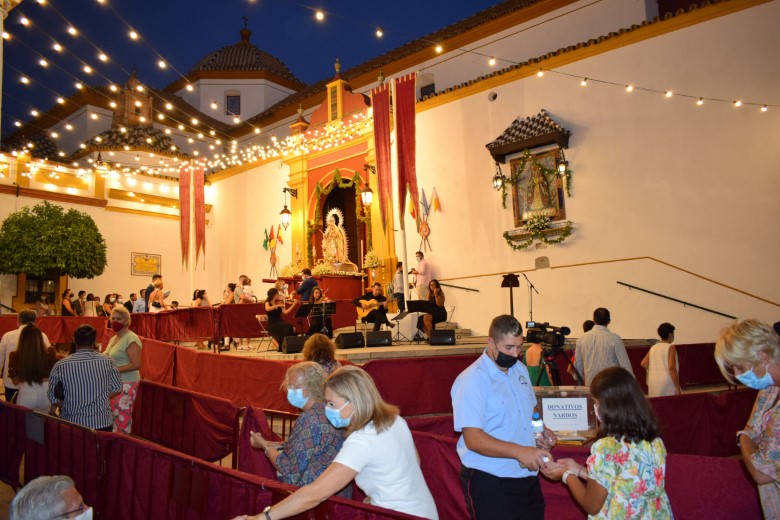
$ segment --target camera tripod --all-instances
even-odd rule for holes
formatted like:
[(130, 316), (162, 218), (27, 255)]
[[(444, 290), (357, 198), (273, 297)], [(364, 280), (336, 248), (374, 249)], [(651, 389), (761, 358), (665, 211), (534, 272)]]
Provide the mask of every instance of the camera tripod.
[(557, 364), (554, 360), (560, 355), (564, 356), (568, 364), (573, 370), (577, 382), (581, 384), (584, 381), (569, 357), (565, 353), (562, 348), (557, 348), (543, 347), (542, 351), (539, 374), (537, 376), (534, 386), (539, 386), (542, 376), (548, 368), (552, 378), (551, 382), (553, 386), (561, 386), (561, 382)]

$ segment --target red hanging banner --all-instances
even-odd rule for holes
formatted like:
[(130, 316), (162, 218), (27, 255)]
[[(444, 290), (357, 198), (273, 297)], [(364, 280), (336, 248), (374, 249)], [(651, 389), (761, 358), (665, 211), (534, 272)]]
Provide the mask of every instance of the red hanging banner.
[(205, 266), (205, 199), (204, 188), (205, 178), (203, 164), (199, 163), (195, 169), (194, 174), (194, 203), (195, 235), (195, 247), (196, 259), (195, 268), (197, 265), (200, 251), (204, 255), (204, 268)]
[(389, 85), (382, 85), (372, 90), (373, 123), (377, 172), (377, 179), (379, 194), (380, 211), (383, 229), (387, 228), (387, 208), (388, 202), (391, 198), (392, 185), (391, 166), (390, 121), (390, 104)]
[(186, 269), (188, 267), (189, 253), (190, 217), (190, 177), (189, 166), (181, 166), (179, 173), (179, 190), (180, 212), (180, 234), (182, 257), (182, 263)]
[[(414, 209), (418, 209), (419, 201), (416, 174), (416, 139), (415, 110), (416, 96), (415, 92), (416, 86), (416, 74), (413, 73), (395, 80), (395, 95), (397, 146), (399, 181), (399, 199), (401, 222), (403, 228), (407, 189), (409, 191)], [(419, 212), (415, 212), (416, 218), (419, 223)]]

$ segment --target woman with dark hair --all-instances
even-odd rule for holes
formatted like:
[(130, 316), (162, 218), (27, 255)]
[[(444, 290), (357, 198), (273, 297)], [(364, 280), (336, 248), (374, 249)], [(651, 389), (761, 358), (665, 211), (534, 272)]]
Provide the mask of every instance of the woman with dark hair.
[(116, 298), (116, 294), (110, 293), (105, 296), (102, 307), (103, 313), (104, 316), (109, 317), (115, 306)]
[(83, 316), (88, 317), (94, 317), (98, 316), (98, 309), (99, 305), (97, 305), (95, 301), (95, 297), (92, 293), (88, 293), (86, 299), (83, 311)]
[(303, 346), (303, 357), (305, 361), (312, 361), (318, 363), (323, 369), (328, 376), (343, 365), (335, 359), (335, 346), (332, 340), (320, 333), (315, 333), (306, 340)]
[(430, 338), (431, 332), (434, 328), (436, 323), (444, 322), (447, 318), (447, 313), (444, 307), (445, 297), (438, 280), (434, 279), (428, 283), (428, 301), (430, 305), (430, 312), (418, 318), (417, 329), (425, 334), (425, 337)]
[(48, 297), (46, 294), (42, 294), (39, 299), (36, 303), (36, 313), (38, 317), (45, 316), (50, 316), (54, 314), (53, 310), (50, 306)]
[(49, 411), (50, 405), (47, 395), (48, 387), (48, 380), (52, 367), (57, 362), (56, 351), (52, 346), (47, 348), (42, 332), (33, 322), (21, 329), (17, 350), (11, 353), (9, 359), (9, 373), (14, 381), (18, 386), (18, 392), (16, 396), (16, 404), (46, 413)]
[(65, 289), (62, 294), (61, 316), (77, 316), (73, 309), (71, 300), (73, 296), (73, 292), (69, 289)]
[[(206, 289), (196, 289), (193, 294), (193, 298), (192, 307), (210, 307), (211, 303), (208, 298)], [(197, 340), (196, 344), (196, 348), (201, 349), (208, 349), (208, 346), (201, 340)]]
[(311, 296), (308, 302), (314, 305), (309, 316), (310, 326), (307, 335), (311, 335), (317, 333), (325, 334), (329, 338), (333, 338), (333, 330), (331, 318), (324, 315), (324, 304), (330, 301), (324, 294), (322, 290), (319, 286), (315, 286), (311, 292)]
[[(573, 498), (592, 518), (615, 519), (633, 518), (672, 519), (672, 511), (665, 489), (665, 473), (666, 451), (660, 436), (657, 420), (639, 385), (633, 375), (621, 367), (612, 367), (599, 372), (591, 383), (590, 389), (595, 402), (594, 411), (600, 423), (599, 430), (601, 438), (593, 444), (585, 469), (571, 459), (561, 459), (547, 464), (542, 470), (547, 477), (569, 486)], [(580, 479), (588, 481), (584, 485)]]
[[(270, 288), (267, 293), (267, 298), (265, 304), (265, 308), (268, 319), (268, 331), (277, 343), (277, 349), (281, 351), (281, 346), (285, 337), (292, 336), (296, 334), (293, 326), (283, 320), (283, 316), (289, 315), (295, 308), (297, 302), (292, 302), (291, 306), (286, 305), (285, 301), (281, 293), (275, 288)], [(244, 349), (242, 346), (238, 348)]]

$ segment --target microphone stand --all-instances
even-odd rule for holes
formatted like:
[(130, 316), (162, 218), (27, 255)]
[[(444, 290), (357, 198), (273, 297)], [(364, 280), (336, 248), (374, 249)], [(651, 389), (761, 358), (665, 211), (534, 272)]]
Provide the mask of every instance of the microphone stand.
[(539, 293), (537, 289), (526, 275), (525, 273), (521, 272), (522, 276), (524, 277), (528, 284), (529, 304), (529, 321), (533, 321), (533, 292)]

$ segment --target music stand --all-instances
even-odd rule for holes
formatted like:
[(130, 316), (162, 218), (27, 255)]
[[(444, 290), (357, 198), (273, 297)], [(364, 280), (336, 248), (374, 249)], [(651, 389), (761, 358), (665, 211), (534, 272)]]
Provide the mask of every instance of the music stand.
[(502, 288), (509, 288), (510, 294), (510, 313), (514, 318), (513, 293), (513, 287), (520, 287), (519, 278), (515, 273), (509, 273), (504, 275), (501, 285)]
[[(431, 314), (431, 303), (426, 300), (409, 300), (407, 304), (408, 313), (414, 313), (419, 320), (419, 314)], [(425, 334), (418, 329), (415, 337), (411, 341), (419, 344), (429, 338), (424, 338)]]
[(322, 320), (323, 327), (320, 332), (323, 334), (328, 335), (328, 325), (329, 317), (336, 314), (336, 302), (325, 302), (320, 304), (310, 304), (312, 308), (310, 313), (309, 318), (321, 318)]
[(401, 321), (409, 315), (409, 311), (402, 311), (391, 320), (395, 321), (397, 327), (395, 336), (393, 338), (394, 341), (401, 341), (402, 339), (407, 342), (411, 342), (411, 340), (403, 334), (401, 333), (400, 329), (400, 325)]

